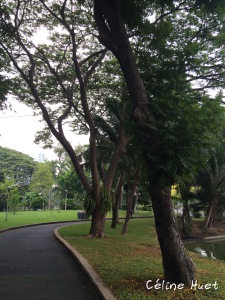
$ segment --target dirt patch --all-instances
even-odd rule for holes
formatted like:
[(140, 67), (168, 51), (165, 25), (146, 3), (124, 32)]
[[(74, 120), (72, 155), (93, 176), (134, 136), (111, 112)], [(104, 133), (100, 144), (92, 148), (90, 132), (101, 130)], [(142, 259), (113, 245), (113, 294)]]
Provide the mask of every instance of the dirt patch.
[(193, 221), (193, 228), (192, 237), (196, 238), (197, 237), (201, 237), (216, 236), (220, 236), (225, 235), (225, 219), (224, 221), (216, 222), (214, 222), (212, 228), (208, 230), (203, 229), (203, 221)]

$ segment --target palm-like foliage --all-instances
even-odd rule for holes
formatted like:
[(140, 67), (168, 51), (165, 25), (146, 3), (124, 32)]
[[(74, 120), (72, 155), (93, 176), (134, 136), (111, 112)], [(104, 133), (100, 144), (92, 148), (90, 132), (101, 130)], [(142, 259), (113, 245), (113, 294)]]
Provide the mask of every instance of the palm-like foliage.
[[(106, 117), (96, 116), (95, 123), (98, 124), (98, 143), (99, 165), (99, 170), (104, 181), (104, 173), (106, 172), (108, 163), (112, 159), (113, 151), (117, 145), (121, 130), (124, 130), (125, 136), (129, 141), (126, 145), (126, 150), (120, 159), (117, 170), (114, 182), (115, 192), (115, 197), (113, 203), (113, 216), (112, 227), (115, 228), (118, 211), (118, 203), (121, 196), (121, 189), (123, 184), (127, 183), (130, 188), (126, 195), (127, 213), (122, 233), (126, 234), (128, 230), (128, 224), (130, 217), (130, 210), (133, 204), (133, 198), (137, 187), (141, 172), (143, 161), (139, 145), (134, 140), (129, 137), (135, 128), (132, 128), (132, 122), (127, 115), (124, 114), (124, 106), (126, 105), (123, 101), (119, 101), (116, 99), (108, 99), (106, 102), (107, 113)], [(123, 183), (120, 183), (122, 179)]]

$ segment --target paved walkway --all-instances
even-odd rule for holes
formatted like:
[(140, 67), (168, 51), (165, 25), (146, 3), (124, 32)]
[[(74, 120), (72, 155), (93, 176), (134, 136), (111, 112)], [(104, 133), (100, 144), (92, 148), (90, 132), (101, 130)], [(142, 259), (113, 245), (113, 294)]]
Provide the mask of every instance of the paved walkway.
[(63, 225), (61, 224), (51, 224), (22, 228), (9, 231), (0, 234), (0, 300), (90, 300), (97, 300), (101, 299), (95, 291), (86, 275), (80, 269), (64, 247), (56, 240), (53, 234), (54, 229)]

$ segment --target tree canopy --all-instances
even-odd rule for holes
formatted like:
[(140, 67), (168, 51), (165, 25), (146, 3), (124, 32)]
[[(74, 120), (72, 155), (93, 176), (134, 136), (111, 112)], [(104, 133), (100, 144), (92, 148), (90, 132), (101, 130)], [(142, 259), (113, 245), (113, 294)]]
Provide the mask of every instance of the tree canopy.
[[(0, 110), (1, 110), (7, 107), (6, 102), (7, 98), (7, 94), (13, 90), (13, 82), (8, 75), (8, 69), (10, 62), (10, 60), (3, 50), (4, 49), (0, 49)], [(0, 13), (1, 19), (9, 19), (9, 14), (6, 8), (7, 7), (2, 7), (1, 3), (0, 6)], [(1, 22), (0, 20), (1, 24), (0, 26), (2, 26), (2, 20)], [(9, 29), (5, 28), (6, 31), (9, 31), (7, 30)]]
[(25, 186), (29, 184), (36, 165), (36, 162), (30, 156), (14, 150), (2, 147), (0, 147), (0, 172), (2, 180), (0, 180), (0, 181), (4, 181), (4, 179), (10, 179), (14, 180), (17, 185), (21, 186)]
[(47, 196), (52, 188), (53, 183), (54, 185), (54, 180), (51, 167), (49, 163), (38, 163), (37, 166), (34, 171), (29, 187), (29, 191), (34, 191), (43, 195), (47, 198)]
[[(95, 86), (93, 78), (102, 67), (108, 51), (100, 45), (95, 35), (96, 31), (94, 21), (91, 17), (91, 7), (74, 2), (68, 7), (66, 1), (64, 3), (41, 1), (25, 3), (5, 0), (4, 4), (11, 9), (10, 20), (2, 18), (1, 35), (1, 47), (13, 63), (15, 78), (20, 86), (16, 92), (19, 99), (34, 108), (38, 114), (42, 114), (48, 128), (37, 137), (50, 145), (51, 141), (51, 134), (53, 134), (66, 150), (81, 181), (87, 193), (92, 195), (95, 204), (92, 208), (93, 213), (100, 214), (101, 221), (96, 222), (94, 226), (105, 227), (99, 223), (104, 223), (105, 215), (102, 211), (101, 187), (103, 183), (105, 189), (110, 193), (117, 165), (124, 150), (126, 142), (122, 137), (118, 137), (119, 143), (115, 146), (111, 161), (108, 166), (108, 171), (103, 179), (99, 176), (97, 160), (96, 138), (97, 130), (94, 115), (104, 113), (104, 98), (109, 95), (113, 97), (117, 92), (115, 86), (99, 85)], [(87, 177), (79, 161), (79, 157), (67, 139), (64, 128), (66, 122), (76, 126), (76, 131), (86, 130), (90, 136), (90, 165), (92, 180)], [(42, 43), (35, 42), (34, 32), (40, 31), (43, 26), (47, 28), (50, 38)], [(118, 74), (110, 73), (113, 68), (109, 68), (110, 79), (114, 79), (117, 86), (119, 81)], [(96, 230), (92, 228), (93, 235), (103, 235), (102, 229)], [(12, 29), (7, 35), (4, 27)]]

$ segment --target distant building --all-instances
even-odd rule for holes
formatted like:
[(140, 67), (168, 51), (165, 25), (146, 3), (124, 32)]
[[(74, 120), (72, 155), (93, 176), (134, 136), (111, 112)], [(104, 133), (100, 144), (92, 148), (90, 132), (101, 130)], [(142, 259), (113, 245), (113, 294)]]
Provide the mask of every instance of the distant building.
[(38, 161), (42, 163), (44, 163), (45, 159), (45, 155), (43, 154), (38, 154)]

